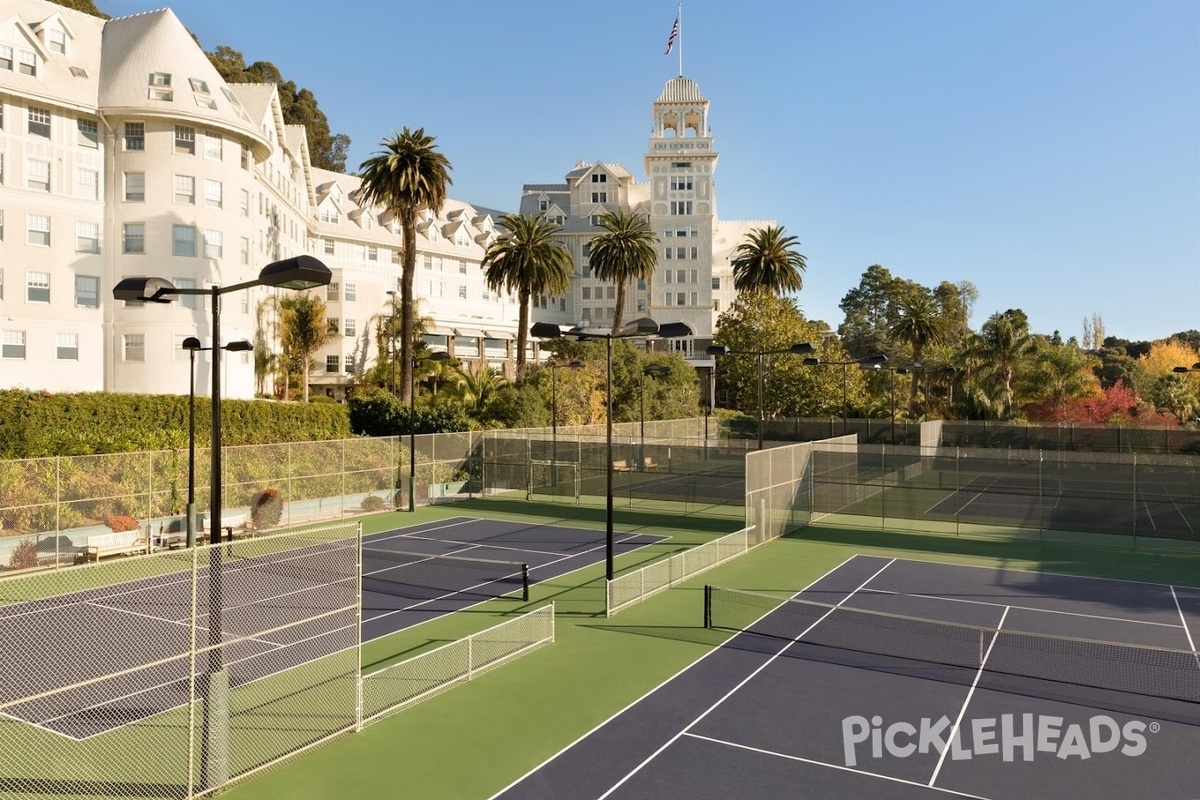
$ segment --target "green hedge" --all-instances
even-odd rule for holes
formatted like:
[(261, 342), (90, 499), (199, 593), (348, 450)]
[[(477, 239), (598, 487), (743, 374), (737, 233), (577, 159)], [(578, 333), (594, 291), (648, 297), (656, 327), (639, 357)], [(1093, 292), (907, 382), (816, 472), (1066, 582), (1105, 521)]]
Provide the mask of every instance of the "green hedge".
[[(188, 396), (97, 393), (58, 394), (17, 390), (4, 390), (0, 392), (0, 458), (9, 459), (177, 449), (188, 447)], [(222, 436), (225, 446), (339, 439), (351, 437), (348, 407), (338, 404), (311, 404), (229, 399), (222, 402)], [(196, 446), (207, 447), (210, 439), (210, 403), (208, 398), (196, 398)]]

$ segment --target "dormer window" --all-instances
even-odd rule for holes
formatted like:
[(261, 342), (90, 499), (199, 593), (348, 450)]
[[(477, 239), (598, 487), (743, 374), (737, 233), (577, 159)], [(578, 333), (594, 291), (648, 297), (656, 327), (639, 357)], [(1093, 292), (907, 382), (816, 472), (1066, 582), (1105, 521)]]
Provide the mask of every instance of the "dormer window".
[(18, 51), (19, 59), (19, 73), (32, 76), (37, 76), (37, 56), (35, 52), (23, 49)]
[(66, 55), (66, 36), (64, 30), (54, 29), (47, 30), (47, 47), (51, 52)]
[(192, 91), (201, 94), (209, 94), (209, 89), (207, 83), (203, 80), (195, 78), (189, 78), (189, 81)]
[(539, 211), (543, 211), (543, 212), (548, 210), (549, 206), (548, 200), (543, 199), (539, 201)]
[(606, 173), (594, 173), (591, 177), (592, 183), (606, 183), (607, 177)]
[(160, 87), (171, 87), (171, 73), (167, 73), (155, 72), (150, 74), (149, 81), (149, 85)]
[(0, 44), (0, 69), (12, 70), (14, 63), (14, 55), (13, 46), (6, 44)]
[(236, 107), (240, 107), (240, 104), (235, 94), (226, 87), (221, 87), (221, 91), (228, 101), (232, 103)]

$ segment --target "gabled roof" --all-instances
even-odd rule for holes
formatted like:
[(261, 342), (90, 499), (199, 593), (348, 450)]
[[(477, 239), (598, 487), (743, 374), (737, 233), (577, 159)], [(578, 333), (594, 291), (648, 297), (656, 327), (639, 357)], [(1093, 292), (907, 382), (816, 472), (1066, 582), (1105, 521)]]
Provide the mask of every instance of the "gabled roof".
[[(40, 62), (37, 76), (28, 76), (12, 70), (0, 71), (0, 92), (36, 95), (45, 104), (56, 104), (91, 114), (95, 113), (101, 69), (101, 41), (105, 20), (68, 9), (51, 5), (43, 0), (4, 0), (1, 4), (3, 18), (0, 28), (4, 33), (0, 40), (37, 52)], [(62, 20), (64, 30), (71, 31), (73, 42), (66, 56), (47, 51), (34, 30), (55, 20)]]
[[(239, 98), (222, 78), (183, 25), (169, 8), (108, 21), (103, 28), (101, 67), (98, 106), (104, 114), (114, 115), (163, 116), (236, 132), (250, 139), (259, 161), (269, 153), (269, 144), (243, 108)], [(170, 99), (151, 99), (149, 76), (153, 73), (167, 73), (171, 76)], [(207, 85), (208, 93), (194, 91), (189, 79), (201, 80)]]

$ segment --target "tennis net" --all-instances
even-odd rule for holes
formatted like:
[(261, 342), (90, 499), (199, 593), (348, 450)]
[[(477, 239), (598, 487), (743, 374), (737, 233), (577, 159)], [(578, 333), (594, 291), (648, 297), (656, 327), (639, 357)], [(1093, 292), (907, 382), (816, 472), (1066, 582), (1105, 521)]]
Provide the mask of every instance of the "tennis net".
[(761, 593), (705, 586), (705, 623), (708, 628), (730, 629), (812, 645), (975, 670), (984, 667), (986, 671), (1121, 692), (1200, 703), (1200, 655), (1191, 650), (1177, 650), (961, 624), (794, 599), (786, 599)]
[(528, 567), (526, 563), (448, 555), (434, 555), (372, 547), (362, 547), (362, 577), (364, 590), (395, 594), (406, 591), (431, 590), (494, 597), (501, 597), (519, 594), (522, 600), (529, 600), (529, 584)]

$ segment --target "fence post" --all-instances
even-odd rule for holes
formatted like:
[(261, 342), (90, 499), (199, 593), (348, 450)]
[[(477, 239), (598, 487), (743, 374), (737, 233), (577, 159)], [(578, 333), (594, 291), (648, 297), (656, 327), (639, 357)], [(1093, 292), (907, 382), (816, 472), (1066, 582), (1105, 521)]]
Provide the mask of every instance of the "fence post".
[(703, 623), (705, 628), (712, 629), (711, 601), (712, 589), (712, 585), (706, 584), (704, 588), (704, 619)]

